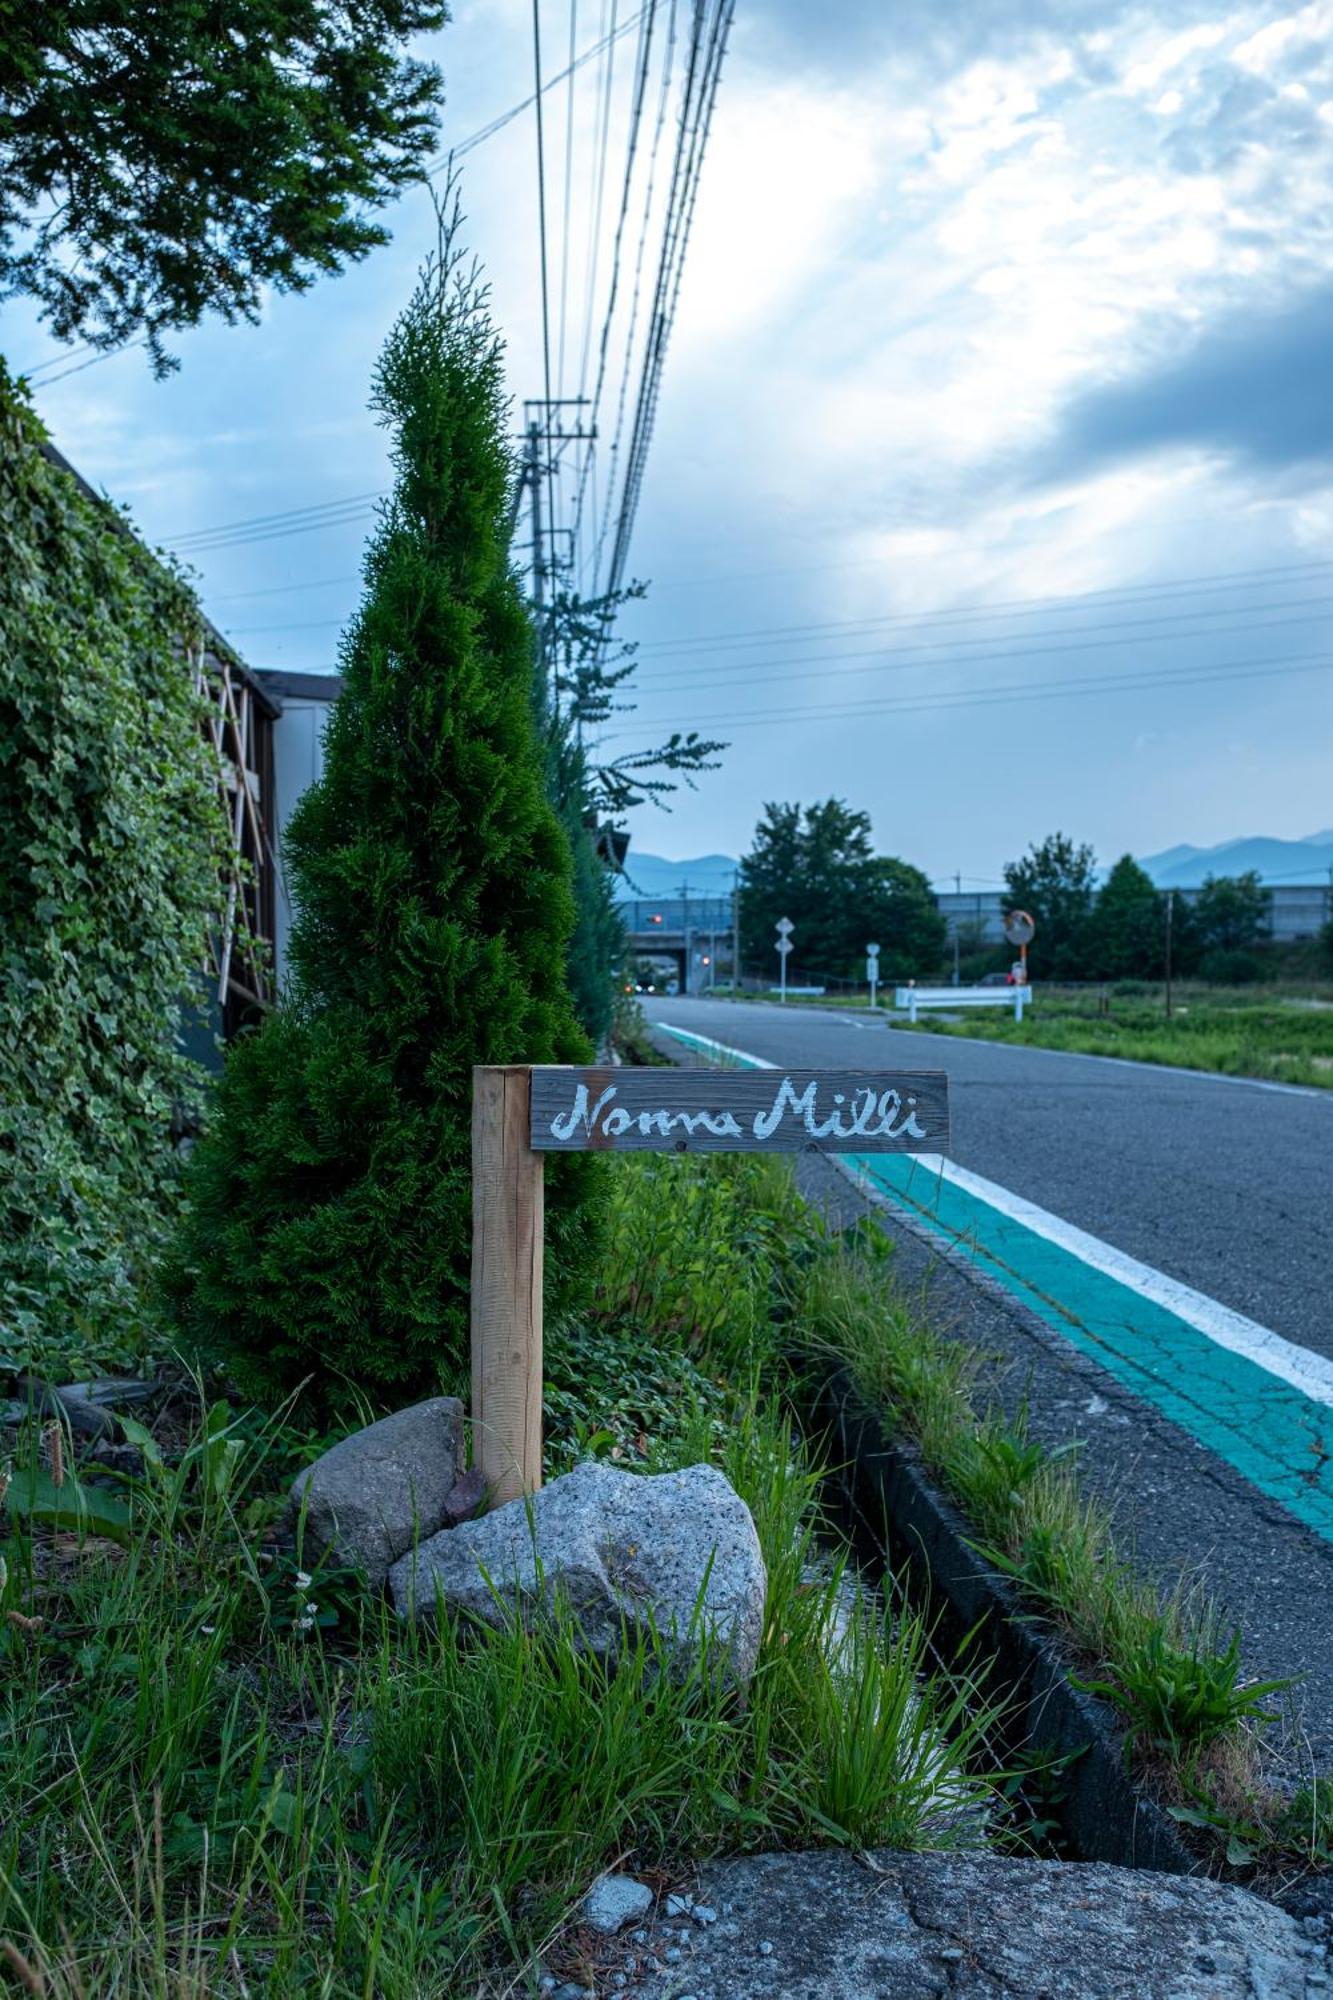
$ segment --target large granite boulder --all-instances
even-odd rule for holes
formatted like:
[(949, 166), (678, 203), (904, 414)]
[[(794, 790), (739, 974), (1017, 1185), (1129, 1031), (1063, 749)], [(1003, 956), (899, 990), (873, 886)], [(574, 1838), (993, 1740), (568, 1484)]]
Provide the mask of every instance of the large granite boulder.
[(861, 1856), (830, 1850), (753, 1856), (704, 1864), (693, 1895), (667, 1896), (652, 1924), (608, 1941), (599, 1961), (599, 1985), (629, 1983), (642, 2000), (868, 2000), (871, 1995), (903, 2000), (1320, 2000), (1330, 1989), (1330, 1956), (1322, 1920), (1299, 1921), (1237, 1886), (1097, 1864), (1072, 1864), (977, 1854), (906, 1854), (883, 1849)]
[(432, 1616), (439, 1596), (447, 1607), (499, 1628), (516, 1612), (528, 1623), (559, 1595), (577, 1618), (585, 1646), (607, 1659), (617, 1655), (623, 1635), (650, 1626), (672, 1641), (678, 1663), (689, 1664), (704, 1644), (726, 1647), (731, 1674), (745, 1680), (753, 1670), (761, 1635), (766, 1586), (764, 1562), (750, 1512), (720, 1471), (706, 1464), (658, 1476), (638, 1476), (600, 1463), (585, 1463), (533, 1495), (423, 1541), (389, 1571), (393, 1602), (403, 1615)]
[(435, 1397), (395, 1413), (343, 1439), (297, 1477), (291, 1489), (287, 1521), (294, 1530), (304, 1504), (303, 1552), (309, 1558), (362, 1569), (372, 1589), (381, 1588), (391, 1564), (419, 1541), (433, 1537), (450, 1516), (450, 1497), (463, 1475), (464, 1411), (458, 1398)]

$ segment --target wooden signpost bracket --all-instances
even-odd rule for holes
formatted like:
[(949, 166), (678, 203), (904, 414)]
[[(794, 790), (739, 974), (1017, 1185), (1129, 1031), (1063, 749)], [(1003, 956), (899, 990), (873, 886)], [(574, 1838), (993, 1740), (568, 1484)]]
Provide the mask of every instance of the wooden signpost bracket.
[(471, 1300), (473, 1454), (493, 1507), (538, 1490), (541, 1484), (543, 1202), (543, 1159), (547, 1151), (803, 1151), (945, 1153), (949, 1143), (948, 1083), (942, 1072), (676, 1070), (550, 1066), (483, 1066), (473, 1069), (473, 1242)]

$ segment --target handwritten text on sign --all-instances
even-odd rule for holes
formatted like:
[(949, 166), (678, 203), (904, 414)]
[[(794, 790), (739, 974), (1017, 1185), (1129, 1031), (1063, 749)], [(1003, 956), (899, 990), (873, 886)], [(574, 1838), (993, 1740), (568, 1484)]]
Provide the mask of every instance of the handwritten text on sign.
[(785, 1070), (754, 1072), (537, 1066), (532, 1069), (530, 1146), (535, 1150), (773, 1151), (944, 1152), (949, 1144), (947, 1082), (944, 1072)]

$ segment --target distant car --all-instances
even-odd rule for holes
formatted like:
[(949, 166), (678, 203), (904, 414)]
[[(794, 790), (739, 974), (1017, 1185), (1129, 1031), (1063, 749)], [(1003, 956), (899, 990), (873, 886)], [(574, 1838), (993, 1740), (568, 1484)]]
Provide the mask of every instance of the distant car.
[(1016, 983), (1012, 972), (1000, 971), (994, 971), (984, 974), (976, 984), (985, 987), (1008, 986)]

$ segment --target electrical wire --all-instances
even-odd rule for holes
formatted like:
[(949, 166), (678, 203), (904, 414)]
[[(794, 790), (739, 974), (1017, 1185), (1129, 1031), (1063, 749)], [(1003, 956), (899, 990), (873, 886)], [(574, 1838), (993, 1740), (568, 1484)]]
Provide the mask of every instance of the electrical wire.
[[(878, 716), (923, 713), (946, 713), (968, 708), (1094, 694), (1220, 684), (1235, 680), (1285, 678), (1333, 669), (1333, 656), (1316, 654), (1269, 661), (1232, 663), (1229, 667), (1145, 673), (1141, 668), (1130, 674), (1073, 681), (1025, 682), (981, 691), (953, 690), (941, 695), (824, 708), (812, 707), (757, 712), (748, 710), (708, 718), (707, 727), (743, 728), (763, 725), (808, 727), (811, 722), (847, 719), (868, 720)], [(643, 716), (638, 719), (644, 728), (659, 729), (670, 724), (670, 716)], [(627, 739), (621, 732), (601, 740), (607, 746)]]
[[(425, 180), (432, 180), (448, 170), (451, 162), (457, 162), (533, 107), (535, 96), (530, 94), (479, 128), (464, 140), (437, 156), (425, 171)], [(604, 38), (589, 46), (577, 59), (573, 67), (579, 70), (628, 32), (636, 25), (644, 9), (640, 8)], [(549, 92), (566, 80), (567, 72), (561, 70), (545, 80), (542, 89)]]
[[(635, 65), (621, 194), (612, 246), (611, 274), (598, 351), (597, 374), (591, 400), (589, 429), (597, 432), (606, 378), (611, 334), (619, 293), (625, 226), (629, 210), (657, 12), (657, 0), (652, 0), (645, 10)], [(588, 478), (591, 473), (591, 453), (586, 457), (574, 507), (573, 525), (576, 548), (580, 542)], [(663, 105), (670, 72), (670, 51), (674, 43), (675, 0), (671, 0), (671, 19), (663, 91)], [(614, 462), (617, 445), (613, 444), (608, 473), (608, 480), (614, 482)], [(652, 167), (650, 162), (648, 195), (651, 202)], [(593, 556), (594, 589), (598, 558)], [(643, 228), (646, 233), (648, 219), (646, 213)]]
[(564, 179), (561, 248), (561, 273), (556, 380), (558, 394), (563, 395), (567, 322), (573, 167), (574, 112), (575, 104), (575, 50), (577, 38), (577, 0), (570, 0), (570, 25), (564, 168)]
[[(606, 488), (591, 564), (595, 589), (608, 532), (624, 428), (635, 338), (638, 325), (644, 271), (656, 187), (657, 167), (667, 118), (677, 36), (677, 0), (670, 0), (661, 80), (646, 177), (642, 217), (637, 244), (613, 436), (607, 462)], [(615, 299), (613, 293), (604, 327), (595, 410), (599, 409), (605, 374), (605, 361)], [(627, 179), (624, 198), (627, 204), (630, 190)], [(581, 512), (576, 518), (576, 528), (581, 525)]]
[[(960, 652), (959, 648), (989, 645), (986, 638), (926, 642), (888, 657), (880, 650), (809, 655), (736, 663), (751, 670), (740, 678), (722, 679), (712, 672), (647, 676), (636, 680), (639, 687), (668, 686), (681, 688), (754, 685), (750, 675), (760, 671), (767, 681), (812, 678), (814, 673), (775, 674), (772, 669), (792, 667), (824, 672), (828, 666), (848, 661), (871, 661), (869, 666), (847, 667), (847, 675), (934, 667), (939, 661), (919, 655), (947, 652), (949, 664), (999, 663), (1049, 654), (1077, 653), (1130, 644), (1139, 645), (1166, 639), (1176, 644), (1202, 638), (1214, 639), (1236, 633), (1324, 623), (1322, 609), (1295, 616), (1271, 617), (1233, 622), (1222, 635), (1208, 626), (1189, 628), (1197, 618), (1233, 615), (1227, 612), (1201, 610), (1149, 619), (1122, 621), (1120, 630), (1108, 634), (1099, 626), (1068, 628), (1072, 634), (1102, 633), (1096, 638), (1077, 637), (1072, 644), (1063, 632), (1046, 643), (1019, 643), (1001, 651)], [(1320, 607), (1333, 607), (1333, 596), (1295, 601), (1293, 608), (1303, 603)], [(1185, 630), (1170, 629), (1184, 624)]]
[(181, 554), (204, 553), (270, 539), (361, 519), (373, 511), (375, 505), (383, 496), (378, 492), (369, 492), (344, 499), (223, 524), (213, 529), (202, 529), (173, 538), (173, 547)]
[(788, 626), (743, 628), (670, 640), (641, 642), (640, 652), (677, 655), (704, 650), (726, 651), (787, 638), (815, 639), (823, 633), (846, 636), (872, 629), (908, 626), (927, 629), (992, 618), (1019, 618), (1101, 606), (1107, 609), (1155, 599), (1263, 587), (1266, 579), (1314, 579), (1311, 574), (1333, 570), (1333, 560), (1313, 560), (1306, 563), (1228, 572), (1211, 572), (1194, 578), (1166, 579), (1154, 584), (1110, 586), (1098, 591), (1040, 597), (999, 600), (940, 612), (896, 613), (874, 618)]
[(606, 579), (607, 591), (615, 592), (623, 580), (653, 429), (667, 347), (675, 315), (702, 168), (734, 9), (734, 0), (719, 0), (701, 56), (702, 28), (709, 0), (696, 0), (683, 108), (642, 376), (622, 482), (621, 501)]

